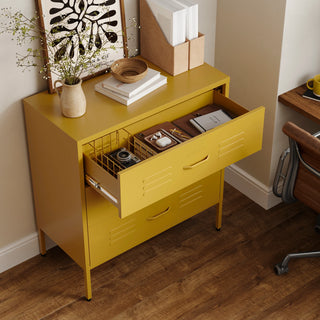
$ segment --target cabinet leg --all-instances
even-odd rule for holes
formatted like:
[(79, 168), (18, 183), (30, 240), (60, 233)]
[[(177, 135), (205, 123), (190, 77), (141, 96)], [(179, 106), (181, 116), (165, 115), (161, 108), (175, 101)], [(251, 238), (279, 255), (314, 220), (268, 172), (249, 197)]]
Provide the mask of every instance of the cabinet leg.
[(219, 231), (220, 231), (222, 224), (222, 202), (219, 202), (218, 206), (216, 210), (217, 210), (216, 215), (216, 230)]
[(89, 302), (92, 298), (92, 294), (91, 279), (91, 274), (90, 269), (86, 269), (87, 270), (84, 270), (85, 285), (86, 293), (86, 298)]
[(216, 217), (216, 230), (219, 231), (220, 231), (222, 224), (222, 215), (223, 201), (224, 183), (224, 169), (220, 171), (220, 185), (219, 198), (219, 202), (217, 206)]
[(46, 255), (46, 249), (45, 236), (44, 232), (40, 229), (38, 229), (39, 245), (40, 249), (40, 253), (42, 256)]

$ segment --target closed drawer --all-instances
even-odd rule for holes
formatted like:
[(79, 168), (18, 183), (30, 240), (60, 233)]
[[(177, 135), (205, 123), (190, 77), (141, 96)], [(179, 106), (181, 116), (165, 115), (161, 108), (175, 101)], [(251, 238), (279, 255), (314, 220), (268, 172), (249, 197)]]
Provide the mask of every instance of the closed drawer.
[[(204, 210), (216, 204), (219, 200), (220, 173), (218, 172), (190, 186), (181, 190), (176, 193), (141, 210), (124, 219), (119, 218), (117, 210), (110, 202), (106, 200), (91, 188), (86, 188), (87, 211), (90, 258), (90, 266), (93, 268), (108, 260), (179, 223)], [(212, 221), (214, 226), (214, 215)]]
[[(119, 210), (120, 218), (126, 217), (198, 181), (261, 149), (264, 117), (264, 107), (259, 107), (249, 112), (244, 108), (217, 92), (212, 92), (212, 101), (239, 116), (224, 124), (163, 152), (145, 160), (131, 167), (118, 172), (117, 177), (113, 176), (92, 160), (90, 154), (85, 153), (85, 170), (90, 183), (96, 187), (97, 191), (105, 195)], [(169, 110), (162, 112), (161, 119), (168, 121), (175, 120), (169, 116), (173, 113)], [(148, 118), (142, 121), (145, 129), (151, 126)], [(183, 110), (183, 102), (176, 108)], [(194, 110), (200, 107), (196, 106)]]

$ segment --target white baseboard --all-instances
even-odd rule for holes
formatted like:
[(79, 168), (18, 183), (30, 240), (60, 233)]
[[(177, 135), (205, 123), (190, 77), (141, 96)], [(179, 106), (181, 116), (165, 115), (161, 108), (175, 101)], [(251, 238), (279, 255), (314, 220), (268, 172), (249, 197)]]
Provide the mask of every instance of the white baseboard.
[[(38, 236), (37, 231), (27, 236), (0, 249), (0, 273), (5, 271), (33, 257), (40, 254)], [(46, 239), (47, 249), (52, 248), (56, 244), (48, 238)]]
[(231, 185), (249, 198), (262, 207), (267, 210), (278, 204), (282, 201), (281, 198), (275, 196), (272, 191), (272, 187), (268, 187), (259, 181), (237, 166), (233, 164), (225, 169), (225, 181)]

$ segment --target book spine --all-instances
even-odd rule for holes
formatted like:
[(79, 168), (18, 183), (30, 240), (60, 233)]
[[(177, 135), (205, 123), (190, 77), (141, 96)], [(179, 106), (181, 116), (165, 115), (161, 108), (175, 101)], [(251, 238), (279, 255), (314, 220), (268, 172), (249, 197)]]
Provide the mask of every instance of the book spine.
[(95, 90), (102, 94), (115, 100), (125, 105), (128, 105), (128, 101), (124, 98), (121, 97), (116, 94), (112, 94), (109, 90), (102, 87), (102, 86), (98, 84), (95, 86)]

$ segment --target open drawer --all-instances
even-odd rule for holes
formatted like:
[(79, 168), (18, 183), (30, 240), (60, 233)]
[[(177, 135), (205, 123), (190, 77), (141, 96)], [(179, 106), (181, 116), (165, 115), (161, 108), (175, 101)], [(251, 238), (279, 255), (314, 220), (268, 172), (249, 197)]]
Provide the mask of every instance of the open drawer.
[[(86, 181), (100, 193), (114, 204), (119, 210), (120, 217), (124, 218), (200, 180), (261, 149), (262, 141), (264, 114), (264, 108), (260, 107), (249, 111), (217, 92), (213, 92), (213, 103), (221, 106), (239, 116), (228, 122), (158, 154), (148, 157), (144, 160), (128, 168), (111, 172), (95, 160), (101, 156), (97, 150), (103, 150), (102, 144), (108, 145), (109, 151), (124, 146), (130, 139), (130, 135), (138, 132), (127, 132), (125, 128), (106, 136), (108, 142), (94, 141), (84, 147), (84, 160)], [(161, 112), (163, 121), (173, 121), (170, 117), (170, 109)], [(146, 129), (150, 123), (147, 118), (143, 120)], [(96, 149), (91, 147), (97, 145)]]

